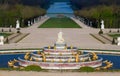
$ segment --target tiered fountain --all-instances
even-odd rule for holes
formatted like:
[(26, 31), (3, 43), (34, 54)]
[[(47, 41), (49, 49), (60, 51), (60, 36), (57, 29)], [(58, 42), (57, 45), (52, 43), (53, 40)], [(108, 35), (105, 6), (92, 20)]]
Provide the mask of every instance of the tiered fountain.
[(58, 38), (56, 42), (52, 48), (52, 46), (44, 47), (43, 50), (40, 51), (36, 53), (26, 53), (26, 56), (25, 54), (24, 59), (18, 58), (18, 61), (19, 65), (25, 67), (31, 65), (37, 65), (41, 67), (43, 69), (79, 69), (80, 67), (87, 66), (95, 68), (98, 67), (102, 66), (102, 58), (98, 58), (98, 57), (94, 52), (90, 53), (85, 53), (81, 51), (78, 50), (77, 47), (71, 47), (73, 46), (67, 47), (67, 44), (66, 44), (64, 39), (62, 35), (62, 32), (59, 32), (58, 34)]

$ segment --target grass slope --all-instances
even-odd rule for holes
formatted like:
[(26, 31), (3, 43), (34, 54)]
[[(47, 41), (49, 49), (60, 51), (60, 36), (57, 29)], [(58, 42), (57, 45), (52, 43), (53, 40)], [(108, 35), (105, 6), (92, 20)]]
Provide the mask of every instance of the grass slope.
[(41, 28), (81, 28), (79, 25), (69, 18), (65, 17), (63, 18), (51, 18), (49, 19), (44, 23), (40, 26), (38, 27)]

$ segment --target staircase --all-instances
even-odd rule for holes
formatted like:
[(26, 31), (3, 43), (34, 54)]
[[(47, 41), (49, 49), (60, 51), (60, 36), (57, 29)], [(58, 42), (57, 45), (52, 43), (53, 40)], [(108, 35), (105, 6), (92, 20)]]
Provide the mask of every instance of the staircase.
[(104, 44), (111, 44), (113, 39), (113, 38), (109, 36), (106, 34), (89, 34)]
[[(3, 41), (10, 43), (16, 43), (23, 39), (24, 38), (29, 34), (25, 33), (27, 34), (23, 33), (15, 33), (11, 35), (4, 39), (6, 40)], [(8, 40), (8, 41), (7, 42), (7, 40)]]

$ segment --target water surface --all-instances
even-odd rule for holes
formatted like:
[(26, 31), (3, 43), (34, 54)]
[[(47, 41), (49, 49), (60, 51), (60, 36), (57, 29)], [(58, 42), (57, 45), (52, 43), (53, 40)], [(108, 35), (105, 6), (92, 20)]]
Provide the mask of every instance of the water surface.
[(73, 11), (69, 3), (67, 2), (54, 2), (54, 3), (50, 5), (49, 9), (47, 11), (47, 15), (51, 17), (57, 16), (58, 14), (62, 14), (68, 17), (68, 16), (72, 16), (73, 15)]
[[(4, 54), (0, 55), (0, 68), (4, 68), (8, 67), (8, 63), (7, 65), (8, 61), (15, 59), (13, 58), (17, 59), (18, 57), (23, 58), (24, 56), (24, 54)], [(120, 69), (120, 56), (118, 55), (112, 55), (102, 54), (97, 55), (102, 58), (104, 59), (102, 60), (108, 60), (112, 62), (113, 63), (113, 67), (110, 69)]]

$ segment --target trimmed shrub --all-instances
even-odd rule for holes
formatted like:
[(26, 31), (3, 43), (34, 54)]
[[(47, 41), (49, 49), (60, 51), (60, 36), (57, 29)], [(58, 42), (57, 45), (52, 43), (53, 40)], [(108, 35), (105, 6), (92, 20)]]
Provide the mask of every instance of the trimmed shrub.
[(101, 30), (100, 28), (99, 34), (103, 34), (102, 28)]
[(9, 43), (9, 40), (7, 36), (5, 43)]
[(120, 31), (118, 28), (117, 32), (119, 33)]
[(23, 70), (28, 71), (41, 71), (42, 70), (40, 66), (35, 65), (31, 65), (24, 68), (26, 69)]
[(113, 38), (112, 43), (112, 44), (116, 44), (116, 41), (115, 40), (117, 39)]
[(87, 67), (82, 67), (78, 70), (81, 72), (94, 72), (95, 71), (94, 68), (90, 67), (85, 66)]
[(109, 34), (110, 33), (113, 31), (109, 30)]

